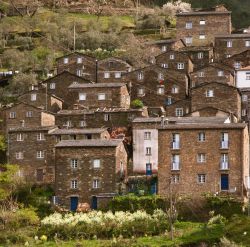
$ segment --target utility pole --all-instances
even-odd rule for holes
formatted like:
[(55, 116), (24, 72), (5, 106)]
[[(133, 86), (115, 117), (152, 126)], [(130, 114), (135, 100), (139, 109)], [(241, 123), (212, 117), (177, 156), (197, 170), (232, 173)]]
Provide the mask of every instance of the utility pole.
[(73, 34), (73, 50), (75, 53), (76, 41), (76, 27), (75, 22), (74, 20)]

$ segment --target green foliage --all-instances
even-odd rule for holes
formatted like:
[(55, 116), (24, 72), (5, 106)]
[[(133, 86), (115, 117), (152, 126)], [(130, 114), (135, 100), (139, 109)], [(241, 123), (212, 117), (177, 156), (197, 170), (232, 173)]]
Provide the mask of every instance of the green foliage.
[(138, 99), (136, 99), (131, 102), (131, 107), (134, 108), (142, 108), (144, 106), (142, 101)]
[(118, 196), (113, 199), (112, 200), (109, 204), (108, 206), (109, 210), (114, 211), (112, 212), (119, 211), (125, 211), (134, 212), (138, 210), (144, 210), (148, 213), (151, 214), (157, 209), (161, 209), (165, 211), (166, 209), (166, 201), (162, 198), (159, 196), (137, 196), (133, 194), (129, 194), (125, 196)]
[[(0, 151), (5, 151), (6, 147), (6, 145), (5, 141), (4, 136), (0, 135)], [(0, 121), (2, 121), (1, 119)]]

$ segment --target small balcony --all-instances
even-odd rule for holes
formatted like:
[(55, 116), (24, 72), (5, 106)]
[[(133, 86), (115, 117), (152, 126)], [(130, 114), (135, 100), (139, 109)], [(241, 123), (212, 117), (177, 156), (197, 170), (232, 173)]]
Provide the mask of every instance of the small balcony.
[(227, 141), (221, 141), (221, 149), (228, 149), (229, 145), (229, 142)]
[(171, 165), (171, 170), (174, 171), (179, 171), (180, 169), (180, 163), (178, 162), (172, 162)]
[(220, 170), (229, 170), (229, 166), (228, 162), (221, 162), (220, 165)]
[(171, 146), (173, 150), (179, 150), (180, 148), (180, 142), (175, 142), (177, 141), (171, 143), (173, 144)]

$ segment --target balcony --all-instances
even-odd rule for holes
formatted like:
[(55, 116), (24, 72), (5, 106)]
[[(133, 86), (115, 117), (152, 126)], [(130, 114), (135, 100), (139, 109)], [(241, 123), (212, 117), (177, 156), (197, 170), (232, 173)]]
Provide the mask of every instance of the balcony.
[(172, 162), (171, 166), (171, 170), (174, 171), (179, 171), (180, 169), (180, 163), (178, 162)]
[(229, 165), (228, 162), (221, 162), (220, 165), (220, 170), (228, 170), (229, 169)]
[(229, 142), (227, 141), (221, 141), (221, 149), (228, 149), (229, 145)]
[(172, 143), (172, 149), (175, 150), (179, 150), (180, 148), (180, 142), (175, 142), (177, 141), (173, 142)]

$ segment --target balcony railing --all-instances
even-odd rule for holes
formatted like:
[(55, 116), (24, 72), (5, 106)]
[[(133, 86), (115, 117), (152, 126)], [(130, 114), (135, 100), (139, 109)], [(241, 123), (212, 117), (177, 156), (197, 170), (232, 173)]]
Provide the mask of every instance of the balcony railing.
[(228, 170), (229, 169), (229, 165), (228, 162), (221, 162), (220, 165), (220, 169), (223, 170)]
[(172, 143), (172, 149), (175, 150), (179, 150), (180, 148), (180, 142), (175, 142), (177, 141), (173, 142)]
[(172, 172), (173, 171), (177, 171), (180, 170), (180, 163), (178, 162), (172, 162), (171, 167)]
[(221, 148), (224, 149), (228, 149), (229, 145), (229, 142), (227, 141), (221, 141)]

